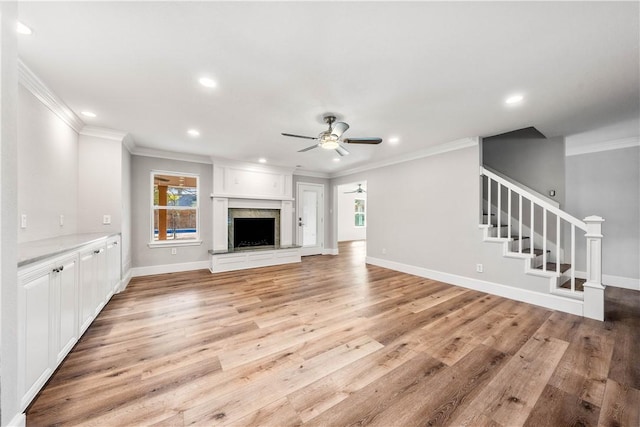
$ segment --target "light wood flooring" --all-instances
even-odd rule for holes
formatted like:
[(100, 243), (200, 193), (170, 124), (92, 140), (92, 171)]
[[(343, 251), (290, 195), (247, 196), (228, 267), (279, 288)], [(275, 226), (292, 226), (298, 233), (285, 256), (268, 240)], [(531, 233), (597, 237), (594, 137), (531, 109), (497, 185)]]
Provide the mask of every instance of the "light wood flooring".
[(27, 425), (135, 426), (139, 425), (334, 426), (370, 425), (384, 426), (450, 425), (535, 426), (640, 426), (640, 292), (607, 288), (606, 322), (602, 323), (365, 264), (364, 242), (341, 243), (339, 256), (308, 256), (299, 264), (212, 275), (207, 270), (134, 278), (124, 293), (114, 296), (27, 411)]

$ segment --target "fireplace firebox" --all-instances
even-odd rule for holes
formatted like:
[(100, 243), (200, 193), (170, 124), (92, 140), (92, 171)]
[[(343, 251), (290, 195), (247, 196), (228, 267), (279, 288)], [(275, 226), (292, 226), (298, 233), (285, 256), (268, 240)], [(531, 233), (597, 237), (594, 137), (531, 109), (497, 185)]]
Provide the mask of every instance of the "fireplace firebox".
[(245, 248), (268, 247), (275, 245), (275, 218), (233, 218), (233, 246), (238, 249)]

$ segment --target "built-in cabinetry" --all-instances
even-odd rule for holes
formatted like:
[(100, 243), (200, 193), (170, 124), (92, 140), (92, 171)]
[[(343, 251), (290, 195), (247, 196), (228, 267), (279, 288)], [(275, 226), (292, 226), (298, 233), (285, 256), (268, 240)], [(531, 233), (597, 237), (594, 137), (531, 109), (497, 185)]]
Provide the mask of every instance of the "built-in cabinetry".
[(47, 245), (30, 244), (39, 250), (36, 262), (23, 261), (19, 267), (18, 286), (18, 384), (21, 410), (25, 409), (84, 332), (120, 286), (120, 235), (92, 239), (90, 244), (76, 244), (83, 239), (76, 239), (73, 248), (65, 251), (55, 244), (57, 254), (49, 256), (45, 253)]

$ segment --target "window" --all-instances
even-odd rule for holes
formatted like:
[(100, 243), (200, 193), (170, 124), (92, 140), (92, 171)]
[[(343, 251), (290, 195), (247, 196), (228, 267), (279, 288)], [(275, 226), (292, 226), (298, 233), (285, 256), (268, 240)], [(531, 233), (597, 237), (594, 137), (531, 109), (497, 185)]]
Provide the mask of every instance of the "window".
[(152, 214), (151, 241), (150, 246), (170, 246), (200, 244), (199, 233), (199, 202), (198, 197), (199, 193), (198, 176), (189, 174), (151, 171), (152, 189)]
[(364, 227), (366, 226), (365, 217), (365, 200), (363, 199), (355, 199), (355, 227)]

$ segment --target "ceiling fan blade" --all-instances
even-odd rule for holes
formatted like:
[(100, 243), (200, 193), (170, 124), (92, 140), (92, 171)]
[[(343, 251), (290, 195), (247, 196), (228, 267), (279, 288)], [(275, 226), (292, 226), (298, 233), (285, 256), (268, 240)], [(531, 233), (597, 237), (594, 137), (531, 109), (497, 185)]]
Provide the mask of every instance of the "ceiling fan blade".
[(349, 126), (347, 123), (343, 122), (336, 122), (338, 123), (334, 123), (332, 129), (331, 128), (331, 133), (339, 138), (346, 130), (348, 130)]
[(298, 150), (298, 152), (305, 152), (318, 147), (319, 145), (317, 144), (315, 145), (313, 145), (309, 147), (302, 149), (303, 150)]
[(291, 137), (293, 137), (307, 139), (315, 140), (319, 138), (315, 137), (312, 137), (299, 135), (286, 133), (281, 133), (281, 135)]
[(345, 143), (358, 144), (379, 144), (383, 141), (382, 140), (381, 138), (369, 137), (366, 137), (362, 138), (347, 138), (343, 139), (344, 144)]
[(349, 151), (345, 148), (341, 146), (338, 146), (335, 150), (340, 156), (344, 156), (349, 154)]

